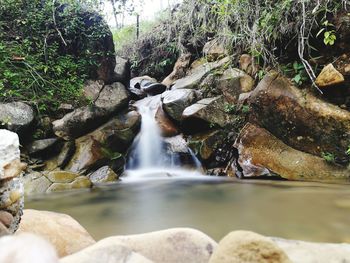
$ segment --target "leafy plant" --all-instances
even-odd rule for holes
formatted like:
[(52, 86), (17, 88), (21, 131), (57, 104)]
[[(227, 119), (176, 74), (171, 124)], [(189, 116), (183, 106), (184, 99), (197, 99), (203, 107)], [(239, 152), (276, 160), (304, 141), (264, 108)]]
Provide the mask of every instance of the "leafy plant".
[(303, 64), (296, 61), (295, 62), (287, 64), (287, 65), (282, 67), (282, 72), (288, 76), (291, 76), (292, 80), (295, 84), (299, 86), (303, 84), (304, 82), (308, 80), (307, 74), (306, 73), (305, 68)]
[(329, 29), (331, 26), (331, 28), (335, 28), (335, 26), (327, 20), (325, 20), (322, 24), (324, 27), (320, 29), (316, 36), (318, 37), (322, 32), (324, 37), (323, 41), (325, 45), (330, 45), (330, 46), (334, 45), (337, 38), (336, 35), (336, 31), (333, 29)]
[(335, 159), (336, 159), (335, 155), (332, 153), (326, 152), (322, 152), (322, 158), (326, 161), (330, 163), (335, 163)]
[(230, 114), (235, 112), (236, 110), (236, 105), (227, 103), (225, 103), (224, 106), (224, 110), (225, 112)]

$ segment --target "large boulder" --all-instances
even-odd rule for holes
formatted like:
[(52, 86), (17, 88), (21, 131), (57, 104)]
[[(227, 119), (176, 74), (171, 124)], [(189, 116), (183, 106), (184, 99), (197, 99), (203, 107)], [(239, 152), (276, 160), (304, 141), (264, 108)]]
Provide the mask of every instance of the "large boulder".
[(7, 129), (17, 133), (21, 136), (25, 134), (29, 129), (31, 129), (35, 121), (35, 116), (32, 107), (22, 102), (13, 102), (9, 103), (0, 103), (0, 127), (4, 127)]
[(180, 133), (178, 129), (173, 122), (167, 115), (164, 111), (161, 105), (160, 105), (157, 110), (155, 114), (155, 119), (157, 122), (162, 134), (162, 136), (166, 137), (170, 137), (175, 136)]
[(49, 139), (36, 140), (31, 143), (27, 148), (29, 155), (34, 155), (32, 156), (39, 155), (46, 155), (45, 158), (48, 155), (58, 153), (63, 145), (59, 139), (60, 138), (47, 138)]
[(52, 244), (55, 248), (59, 256), (62, 257), (75, 253), (95, 243), (94, 239), (90, 235), (78, 222), (68, 215), (45, 211), (41, 211), (26, 209), (23, 214), (19, 229), (16, 234), (27, 233), (31, 233), (40, 236)]
[(95, 168), (104, 164), (110, 159), (114, 159), (114, 153), (124, 153), (130, 145), (137, 134), (141, 123), (141, 117), (138, 112), (132, 111), (125, 114), (120, 114), (96, 130), (84, 136), (79, 138), (75, 141), (76, 151), (66, 169), (70, 171), (79, 173), (85, 171)]
[(113, 81), (116, 82), (120, 82), (126, 84), (127, 84), (130, 78), (131, 73), (130, 68), (131, 66), (129, 60), (123, 58), (118, 56), (116, 56), (116, 65), (114, 69), (113, 76)]
[(215, 241), (203, 233), (197, 230), (185, 228), (174, 228), (176, 229), (171, 229), (143, 234), (127, 236), (117, 236), (104, 239), (103, 242), (113, 244), (120, 244), (131, 249), (133, 251), (142, 255), (156, 263), (173, 262), (186, 262), (197, 263), (208, 262), (210, 257), (217, 245)]
[(306, 91), (297, 88), (287, 79), (275, 73), (271, 73), (265, 77), (251, 94), (250, 99), (251, 107), (256, 122), (287, 144), (296, 149), (309, 153), (321, 156), (325, 153), (329, 153), (335, 156), (336, 161), (343, 162), (348, 162), (350, 158), (346, 153), (349, 145), (350, 137), (350, 112), (342, 109), (332, 104), (325, 102)]
[(255, 262), (264, 263), (290, 263), (292, 262), (281, 248), (269, 238), (260, 235), (252, 232), (246, 231), (235, 231), (230, 233), (226, 236), (219, 242), (219, 246), (215, 249), (213, 254), (208, 263), (230, 263), (234, 262), (245, 263), (251, 263)]
[(186, 53), (184, 54), (183, 54), (179, 57), (174, 66), (173, 70), (162, 82), (162, 84), (167, 85), (165, 86), (169, 87), (177, 80), (186, 76), (186, 73), (189, 68), (191, 60), (192, 55), (190, 53)]
[(162, 102), (162, 106), (165, 112), (174, 120), (178, 122), (182, 122), (182, 114), (185, 108), (191, 105), (197, 101), (201, 98), (201, 93), (195, 90), (191, 89), (181, 89), (177, 90), (172, 90), (164, 92), (161, 97)]
[(328, 181), (337, 180), (349, 180), (350, 174), (350, 170), (338, 165), (330, 164), (322, 158), (303, 152), (294, 149), (288, 146), (274, 136), (266, 130), (255, 125), (248, 123), (242, 130), (235, 143), (235, 146), (238, 150), (239, 158), (238, 162), (243, 170), (243, 176), (247, 177), (264, 176), (272, 174), (276, 174), (288, 180), (309, 180), (313, 181), (324, 180)]
[(114, 83), (110, 85), (105, 85), (96, 95), (94, 91), (86, 92), (87, 94), (91, 94), (92, 98), (96, 97), (92, 105), (79, 108), (69, 113), (62, 118), (53, 122), (53, 129), (56, 135), (65, 139), (68, 140), (72, 138), (76, 138), (96, 128), (104, 122), (114, 113), (127, 106), (129, 99), (128, 93), (123, 84), (119, 83)]
[(231, 62), (231, 58), (229, 56), (218, 61), (209, 63), (206, 63), (197, 67), (191, 71), (189, 73), (186, 77), (176, 80), (173, 86), (172, 85), (172, 89), (195, 89), (208, 74), (217, 69)]

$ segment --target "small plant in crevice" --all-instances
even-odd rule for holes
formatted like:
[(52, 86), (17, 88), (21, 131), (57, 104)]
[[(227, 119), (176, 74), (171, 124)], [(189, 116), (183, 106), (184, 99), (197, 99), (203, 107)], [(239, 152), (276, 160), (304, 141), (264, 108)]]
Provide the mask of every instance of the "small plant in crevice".
[(236, 105), (228, 103), (225, 103), (224, 106), (224, 110), (226, 113), (233, 114), (235, 111), (236, 113)]
[(336, 38), (337, 40), (335, 26), (327, 20), (325, 20), (322, 24), (323, 28), (320, 29), (316, 36), (318, 37), (322, 32), (323, 34), (323, 41), (325, 45), (329, 45), (332, 46), (335, 44)]
[(307, 73), (306, 73), (304, 65), (302, 63), (295, 61), (292, 63), (288, 63), (288, 64), (281, 67), (283, 74), (292, 78), (292, 80), (296, 85), (300, 86), (308, 80)]
[(330, 163), (335, 163), (336, 158), (334, 154), (329, 152), (322, 152), (321, 155), (324, 160)]

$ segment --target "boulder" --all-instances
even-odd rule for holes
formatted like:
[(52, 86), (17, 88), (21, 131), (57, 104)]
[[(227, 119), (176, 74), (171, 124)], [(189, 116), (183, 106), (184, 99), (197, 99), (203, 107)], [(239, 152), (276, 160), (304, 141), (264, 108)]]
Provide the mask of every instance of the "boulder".
[(21, 136), (30, 130), (34, 124), (35, 120), (35, 116), (32, 107), (22, 102), (12, 102), (10, 103), (0, 103), (0, 126), (4, 127), (7, 129), (17, 133)]
[(218, 59), (222, 58), (228, 55), (229, 52), (228, 51), (225, 47), (223, 43), (218, 39), (213, 39), (205, 44), (203, 48), (203, 55), (207, 57), (208, 61), (214, 61)]
[(104, 82), (101, 80), (89, 80), (85, 82), (83, 89), (83, 94), (85, 98), (93, 103), (94, 102), (97, 100), (104, 86)]
[(162, 82), (165, 86), (169, 87), (177, 80), (186, 76), (186, 72), (189, 68), (191, 60), (192, 55), (190, 53), (186, 53), (184, 54), (183, 54), (179, 57), (174, 66), (173, 70)]
[(350, 170), (338, 165), (330, 164), (322, 158), (296, 150), (288, 146), (274, 136), (266, 130), (255, 125), (248, 123), (242, 130), (236, 141), (234, 146), (238, 149), (239, 154), (239, 158), (238, 162), (243, 170), (243, 176), (248, 177), (262, 176), (270, 175), (271, 172), (289, 180), (303, 180), (318, 181), (323, 180), (327, 181), (338, 180), (348, 180), (350, 176)]
[(57, 182), (59, 183), (54, 183), (48, 188), (46, 192), (48, 193), (55, 192), (67, 191), (74, 190), (83, 189), (87, 189), (91, 188), (92, 184), (88, 177), (84, 176), (77, 176), (72, 182), (66, 183), (65, 182), (63, 183)]
[(119, 262), (128, 263), (153, 263), (143, 256), (133, 251), (133, 250), (115, 242), (108, 242), (108, 240), (102, 240), (91, 246), (81, 251), (69, 256), (65, 257), (60, 260), (60, 263), (87, 263), (106, 262), (115, 263)]
[(254, 59), (248, 54), (242, 54), (239, 59), (239, 68), (243, 71), (247, 73), (248, 75), (252, 76), (256, 75), (256, 74), (259, 69), (259, 65), (258, 65), (254, 63)]
[(234, 262), (245, 263), (251, 263), (255, 262), (264, 263), (290, 263), (292, 262), (281, 248), (269, 238), (260, 235), (252, 232), (246, 231), (234, 231), (225, 236), (219, 243), (218, 247), (215, 249), (213, 254), (208, 263), (230, 263)]
[(41, 211), (26, 209), (24, 212), (17, 234), (26, 233), (31, 233), (40, 236), (52, 244), (55, 248), (60, 258), (77, 252), (96, 243), (90, 235), (78, 222), (68, 215), (45, 211)]
[(316, 263), (343, 262), (348, 262), (350, 259), (350, 244), (340, 244), (318, 243), (304, 242), (302, 241), (288, 240), (277, 238), (271, 238), (280, 248), (284, 250), (292, 262), (299, 263), (311, 263), (318, 262)]
[(155, 115), (155, 119), (157, 122), (162, 133), (162, 136), (167, 137), (177, 136), (176, 135), (180, 133), (175, 125), (166, 114), (161, 106), (159, 106), (157, 110)]
[(62, 118), (53, 122), (53, 129), (56, 135), (65, 139), (68, 140), (72, 138), (76, 138), (96, 128), (104, 122), (114, 113), (127, 106), (129, 99), (128, 94), (124, 86), (120, 83), (113, 83), (113, 84), (104, 86), (97, 98), (92, 105), (79, 108), (69, 113)]
[(9, 228), (11, 225), (14, 219), (13, 215), (6, 211), (2, 211), (4, 210), (0, 211), (0, 223), (2, 223), (5, 227)]
[(27, 148), (29, 155), (50, 155), (51, 153), (55, 153), (59, 152), (62, 145), (60, 142), (59, 138), (51, 138), (47, 139), (37, 140), (31, 143)]
[(57, 166), (63, 169), (69, 162), (75, 151), (76, 150), (75, 143), (74, 141), (67, 141), (69, 142), (65, 142), (61, 150), (61, 151), (57, 157)]
[(213, 126), (225, 127), (234, 120), (232, 116), (229, 108), (231, 104), (227, 103), (222, 96), (212, 98), (206, 98), (196, 102), (196, 103), (184, 109), (182, 114), (182, 118), (186, 125), (187, 126), (192, 126), (195, 122), (197, 120), (201, 121), (208, 124), (208, 127)]
[(153, 96), (160, 94), (161, 94), (166, 90), (166, 86), (160, 83), (149, 83), (149, 84), (142, 86), (141, 85), (141, 90), (148, 95)]
[(130, 145), (137, 134), (141, 123), (141, 117), (138, 112), (132, 111), (125, 114), (120, 114), (96, 130), (85, 136), (79, 138), (75, 141), (76, 149), (75, 153), (66, 168), (67, 170), (79, 173), (105, 164), (109, 159), (113, 158), (114, 153), (120, 153), (125, 152)]
[(183, 78), (176, 80), (173, 86), (172, 85), (172, 89), (196, 89), (203, 79), (210, 73), (214, 70), (215, 70), (225, 65), (230, 63), (231, 59), (230, 57), (226, 57), (216, 62), (206, 63), (197, 67), (191, 71), (190, 70), (189, 75)]
[(116, 182), (118, 179), (118, 175), (108, 166), (103, 166), (94, 172), (88, 175), (88, 176), (90, 180), (93, 184), (103, 183)]
[(23, 177), (24, 190), (25, 194), (25, 195), (29, 196), (30, 195), (34, 195), (46, 193), (47, 189), (52, 185), (52, 183), (47, 177), (42, 174), (38, 172), (32, 172), (27, 174)]
[(129, 60), (123, 58), (118, 56), (116, 56), (116, 65), (114, 69), (113, 76), (113, 81), (116, 82), (126, 83), (129, 81), (130, 77), (130, 65), (131, 67)]
[(324, 87), (340, 84), (344, 82), (345, 81), (344, 76), (332, 65), (334, 64), (328, 64), (323, 68), (321, 72), (318, 76), (315, 81), (316, 85), (321, 88)]
[(197, 91), (192, 89), (181, 89), (177, 90), (173, 90), (167, 91), (163, 93), (161, 98), (162, 102), (162, 106), (165, 112), (174, 120), (178, 122), (181, 122), (182, 118), (182, 114), (185, 108), (189, 106), (197, 101), (201, 98), (201, 94)]
[(193, 263), (200, 262), (208, 262), (210, 257), (217, 245), (217, 243), (205, 234), (197, 230), (185, 228), (174, 228), (176, 229), (171, 229), (143, 234), (127, 236), (117, 236), (104, 239), (103, 242), (113, 244), (120, 244), (131, 249), (133, 251), (142, 255), (156, 263), (171, 262), (189, 262)]
[(129, 86), (129, 91), (131, 92), (132, 96), (133, 99), (138, 100), (147, 97), (147, 95), (144, 90), (141, 89), (141, 85), (153, 83), (157, 83), (157, 80), (148, 76), (143, 76), (139, 77), (131, 78)]
[(0, 180), (10, 179), (18, 176), (23, 170), (20, 164), (20, 160), (19, 139), (18, 135), (10, 131), (6, 130), (0, 130), (0, 139), (1, 137), (0, 144)]
[(349, 145), (350, 137), (350, 112), (342, 109), (332, 104), (323, 101), (304, 90), (303, 91), (293, 86), (289, 80), (275, 73), (270, 73), (260, 82), (258, 86), (250, 95), (250, 107), (256, 122), (288, 145), (298, 150), (320, 156), (324, 153), (331, 153), (336, 157), (336, 161), (345, 163), (349, 161), (350, 156), (346, 154)]
[(31, 234), (25, 233), (17, 235), (4, 237), (0, 238), (0, 262), (5, 263), (33, 263), (31, 262), (40, 263), (58, 263), (58, 257), (54, 247), (42, 237)]
[(72, 172), (56, 170), (57, 171), (52, 171), (45, 175), (51, 182), (56, 183), (70, 183), (74, 181), (78, 176), (79, 178), (79, 174), (72, 173)]

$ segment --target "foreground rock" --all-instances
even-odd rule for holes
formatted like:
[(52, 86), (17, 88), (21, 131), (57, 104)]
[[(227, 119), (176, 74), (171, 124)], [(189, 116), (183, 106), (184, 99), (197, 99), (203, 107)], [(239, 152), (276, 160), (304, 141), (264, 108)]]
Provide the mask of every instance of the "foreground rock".
[(0, 236), (12, 233), (17, 229), (22, 214), (23, 204), (23, 186), (20, 178), (22, 171), (26, 166), (20, 162), (19, 140), (18, 135), (7, 130), (0, 130), (0, 206)]
[(89, 178), (93, 184), (100, 183), (105, 183), (116, 182), (118, 179), (118, 175), (108, 166), (103, 166), (96, 171), (88, 175)]
[(0, 262), (5, 263), (58, 263), (58, 259), (57, 254), (54, 247), (48, 242), (44, 239), (38, 236), (31, 234), (25, 233), (14, 236), (9, 236), (0, 238)]
[(270, 239), (255, 233), (246, 231), (236, 231), (230, 233), (226, 236), (219, 242), (219, 246), (215, 249), (213, 254), (210, 259), (209, 263), (230, 263), (234, 262), (241, 263), (251, 263), (255, 262), (264, 263), (291, 263), (291, 262), (285, 252), (279, 247)]
[(346, 152), (348, 148), (350, 139), (350, 112), (342, 109), (334, 105), (322, 101), (306, 91), (303, 91), (293, 86), (291, 82), (285, 78), (275, 73), (271, 73), (263, 79), (252, 93), (250, 99), (252, 109), (258, 123), (288, 145), (294, 148), (302, 151), (320, 156), (324, 153), (331, 153), (336, 157), (336, 161), (347, 163), (350, 157)]
[(76, 221), (68, 215), (51, 212), (31, 210), (28, 209), (24, 211), (18, 234), (25, 233), (30, 233), (35, 234), (43, 238), (52, 244), (55, 248), (59, 256), (62, 257), (72, 254), (94, 244), (95, 242), (88, 232)]
[(123, 84), (119, 83), (112, 83), (114, 84), (103, 86), (97, 84), (93, 87), (89, 88), (86, 92), (90, 96), (96, 100), (92, 100), (92, 105), (79, 108), (69, 113), (62, 118), (53, 122), (53, 129), (56, 135), (67, 140), (78, 137), (89, 132), (103, 123), (114, 113), (127, 106), (129, 100), (129, 96)]
[(243, 176), (248, 177), (276, 174), (288, 180), (309, 180), (313, 181), (324, 180), (328, 181), (337, 180), (348, 180), (350, 176), (350, 171), (338, 165), (333, 165), (329, 163), (322, 158), (296, 150), (288, 146), (274, 136), (266, 130), (255, 125), (248, 123), (242, 130), (234, 145), (238, 150), (239, 154), (239, 158), (238, 162), (243, 170)]
[(0, 127), (3, 126), (7, 129), (17, 133), (21, 135), (25, 135), (28, 130), (32, 128), (35, 120), (34, 110), (28, 105), (22, 102), (12, 102), (10, 103), (0, 103)]
[(325, 87), (340, 84), (344, 82), (345, 80), (344, 76), (338, 71), (335, 68), (332, 64), (328, 64), (328, 65), (324, 67), (319, 75), (315, 81), (316, 85), (320, 87)]
[(175, 228), (175, 229), (153, 232), (145, 234), (126, 236), (119, 236), (107, 238), (99, 242), (114, 244), (121, 244), (142, 255), (156, 263), (174, 262), (186, 262), (197, 263), (208, 262), (213, 251), (216, 247), (217, 243), (209, 237), (201, 232), (193, 229), (185, 228)]

